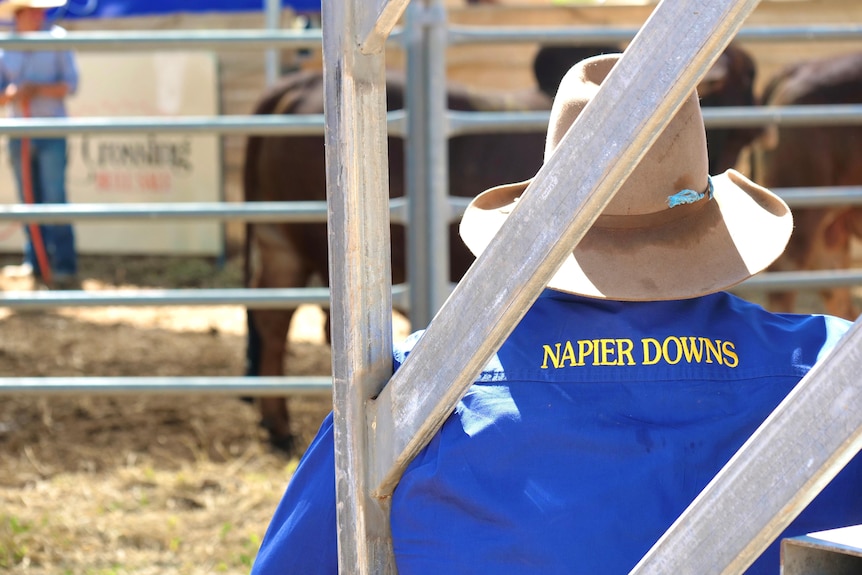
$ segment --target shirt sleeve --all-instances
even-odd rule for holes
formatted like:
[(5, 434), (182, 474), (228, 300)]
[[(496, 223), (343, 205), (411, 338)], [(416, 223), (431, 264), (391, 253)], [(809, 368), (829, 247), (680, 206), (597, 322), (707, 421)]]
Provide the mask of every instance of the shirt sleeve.
[(817, 357), (817, 362), (820, 363), (834, 348), (852, 326), (852, 322), (844, 319), (826, 315), (824, 318), (826, 329), (826, 339)]
[(5, 54), (5, 50), (0, 50), (0, 92), (4, 92), (10, 83), (9, 78), (6, 67)]
[(334, 445), (333, 432), (333, 420), (331, 412), (324, 421), (316, 437), (304, 455), (269, 525), (251, 571), (251, 575), (338, 575)]
[(68, 87), (68, 94), (73, 94), (77, 92), (79, 80), (79, 76), (77, 64), (75, 58), (74, 53), (70, 51), (61, 51), (59, 54), (59, 73), (60, 77), (59, 81), (65, 83)]

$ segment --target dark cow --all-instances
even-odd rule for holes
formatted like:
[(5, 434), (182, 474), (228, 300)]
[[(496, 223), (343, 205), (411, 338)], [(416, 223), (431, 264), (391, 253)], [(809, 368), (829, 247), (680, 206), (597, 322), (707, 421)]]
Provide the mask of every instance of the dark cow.
[(565, 73), (571, 68), (573, 64), (594, 55), (618, 53), (622, 51), (622, 46), (610, 44), (608, 45), (579, 46), (555, 45), (541, 46), (534, 57), (532, 67), (533, 73), (537, 86), (540, 91), (553, 98)]
[[(305, 201), (326, 199), (323, 136), (281, 137), (255, 137), (248, 138), (244, 174), (245, 197), (247, 201)], [(255, 223), (247, 226), (247, 286), (265, 288), (306, 286), (315, 275), (328, 285), (327, 234), (324, 224), (277, 224)], [(459, 136), (449, 140), (449, 191), (451, 195), (469, 197), (495, 185), (523, 180), (533, 176), (543, 164), (544, 132)], [(247, 375), (283, 375), (286, 336), (294, 310), (248, 310)], [(288, 76), (263, 96), (254, 110), (254, 114), (322, 114), (324, 97), (321, 73), (299, 72)], [(448, 108), (454, 110), (550, 110), (552, 95), (538, 90), (509, 93), (478, 93), (452, 84), (448, 90)], [(545, 48), (537, 58), (538, 85), (555, 89), (566, 70), (585, 56), (617, 50), (613, 47), (595, 47), (586, 53), (583, 48), (572, 50)], [(713, 92), (726, 94), (713, 98), (716, 104), (728, 101), (736, 104), (751, 96), (752, 69), (745, 69), (739, 78), (723, 77), (737, 72), (732, 63), (711, 74), (704, 86)], [(291, 450), (293, 441), (285, 399), (262, 397), (259, 401), (263, 426), (267, 428), (274, 446)], [(404, 196), (404, 153), (402, 139), (389, 138), (390, 197)], [(450, 229), (450, 281), (458, 281), (474, 259), (459, 240), (454, 224)], [(404, 228), (392, 226), (392, 282), (406, 282)], [(387, 76), (386, 96), (388, 110), (404, 108), (404, 75), (392, 73)], [(711, 150), (718, 157), (735, 159), (737, 150), (726, 154)], [(714, 168), (720, 172), (734, 164), (729, 159)], [(745, 92), (741, 97), (734, 94), (737, 90)]]
[[(702, 107), (747, 107), (756, 105), (754, 90), (756, 67), (751, 55), (734, 44), (730, 44), (699, 83), (697, 90)], [(539, 89), (552, 98), (563, 76), (575, 62), (595, 54), (619, 52), (622, 48), (616, 45), (600, 46), (543, 46), (534, 58), (533, 69)], [(707, 130), (707, 144), (709, 152), (709, 170), (711, 174), (718, 174), (736, 165), (740, 152), (762, 132), (759, 128), (715, 128)]]
[[(731, 43), (699, 83), (698, 90), (702, 107), (745, 107), (757, 105), (754, 90), (756, 71), (755, 63), (747, 52)], [(762, 131), (758, 128), (709, 128), (707, 132), (707, 144), (709, 155), (709, 170), (711, 174), (721, 173), (736, 165), (740, 154)]]
[[(323, 136), (297, 137), (252, 137), (248, 140), (244, 176), (246, 201), (302, 201), (325, 200), (325, 171)], [(328, 286), (327, 236), (325, 224), (278, 224), (254, 223), (247, 226), (248, 282), (249, 287), (304, 287), (316, 275)], [(449, 141), (450, 194), (457, 196), (472, 196), (493, 185), (530, 178), (543, 163), (544, 132), (532, 133), (458, 136)], [(282, 375), (286, 336), (294, 310), (249, 310), (249, 345), (247, 373), (257, 375)], [(274, 113), (293, 114), (322, 113), (323, 97), (322, 75), (314, 72), (298, 72), (287, 77), (261, 100), (254, 114)], [(260, 398), (262, 423), (269, 431), (274, 445), (290, 450), (292, 440), (285, 400), (278, 398)], [(448, 108), (462, 111), (511, 109), (511, 99), (474, 93), (454, 85), (448, 92)], [(389, 139), (390, 197), (403, 196), (405, 184), (403, 140), (394, 137)], [(455, 225), (450, 227), (450, 278), (456, 282), (465, 272), (474, 259), (457, 237)], [(406, 282), (404, 226), (392, 226), (392, 283)], [(404, 108), (405, 80), (401, 74), (388, 74), (386, 89), (388, 110)], [(551, 102), (547, 97), (534, 94), (528, 100), (534, 109), (549, 109)]]
[[(770, 127), (756, 145), (754, 175), (762, 185), (771, 188), (862, 185), (862, 125), (846, 126)], [(771, 268), (775, 271), (846, 269), (851, 266), (851, 238), (862, 237), (862, 207), (846, 206), (797, 209), (793, 209), (795, 227), (786, 252)], [(766, 86), (762, 100), (764, 105), (817, 105), (862, 103), (862, 52), (792, 65), (781, 72)], [(820, 290), (826, 312), (852, 320), (859, 316), (859, 310), (853, 302), (848, 286)], [(767, 305), (772, 309), (789, 312), (794, 310), (795, 292), (784, 291), (769, 294)]]

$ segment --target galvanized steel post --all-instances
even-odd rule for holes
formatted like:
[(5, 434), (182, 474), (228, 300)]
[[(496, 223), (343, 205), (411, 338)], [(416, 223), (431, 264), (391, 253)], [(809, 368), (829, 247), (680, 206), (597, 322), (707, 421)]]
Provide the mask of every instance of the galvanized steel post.
[(446, 12), (441, 0), (413, 0), (407, 11), (407, 32), (406, 37), (408, 65), (407, 98), (408, 135), (406, 154), (407, 162), (409, 225), (407, 230), (408, 254), (407, 266), (410, 289), (410, 316), (413, 327), (425, 327), (449, 294), (448, 192), (449, 188), (446, 72), (445, 66), (446, 36)]
[(385, 22), (379, 22), (375, 3), (346, 0), (328, 0), (322, 4), (326, 133), (325, 131), (332, 322), (334, 423), (339, 572), (363, 575), (395, 573), (387, 501), (372, 498), (366, 472), (376, 455), (368, 450), (375, 430), (367, 426), (366, 405), (382, 388), (392, 373), (392, 312), (385, 90), (383, 40), (390, 31), (389, 24), (403, 8), (406, 1), (384, 3)]
[[(275, 47), (271, 47), (266, 50), (265, 55), (265, 75), (266, 83), (269, 87), (276, 82), (280, 74), (280, 58), (279, 49)], [(264, 0), (264, 7), (266, 28), (271, 31), (278, 30), (281, 26), (281, 10), (282, 12), (281, 0)]]

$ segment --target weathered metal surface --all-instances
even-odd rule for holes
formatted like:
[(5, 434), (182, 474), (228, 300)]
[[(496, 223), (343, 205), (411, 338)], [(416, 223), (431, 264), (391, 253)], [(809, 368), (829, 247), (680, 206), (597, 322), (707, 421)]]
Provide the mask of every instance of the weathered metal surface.
[(257, 288), (172, 289), (100, 290), (60, 290), (6, 291), (0, 292), (0, 306), (12, 309), (41, 309), (62, 307), (153, 306), (199, 305), (203, 306), (224, 305), (241, 305), (249, 308), (280, 309), (291, 309), (307, 303), (325, 306), (329, 303), (330, 291), (324, 287), (306, 288)]
[(441, 0), (414, 0), (407, 12), (405, 37), (408, 57), (407, 106), (408, 138), (405, 152), (409, 199), (408, 254), (407, 264), (411, 287), (410, 296), (411, 322), (419, 327), (427, 324), (449, 295), (449, 210), (448, 195), (449, 183), (448, 134), (446, 118), (447, 108), (445, 59), (446, 45), (446, 19)]
[(329, 211), (329, 239), (333, 361), (333, 393), (339, 572), (362, 575), (395, 573), (387, 505), (372, 499), (366, 472), (368, 459), (376, 457), (372, 450), (374, 430), (367, 426), (365, 406), (380, 390), (392, 373), (392, 345), (389, 238), (389, 217), (384, 60), (381, 49), (367, 56), (359, 51), (359, 33), (368, 22), (368, 3), (349, 1), (327, 1), (322, 4), (326, 133), (326, 169)]
[(0, 33), (0, 47), (12, 50), (52, 50), (57, 49), (129, 51), (149, 48), (162, 50), (223, 48), (229, 46), (235, 49), (247, 49), (275, 47), (288, 48), (316, 48), (320, 46), (321, 30), (251, 30), (168, 30), (134, 31), (119, 30), (109, 31), (68, 32), (62, 37), (49, 32), (17, 33)]
[(332, 388), (331, 378), (327, 376), (255, 377), (210, 376), (200, 377), (141, 377), (118, 376), (114, 377), (12, 377), (0, 379), (0, 396), (26, 394), (43, 395), (47, 394), (60, 395), (87, 393), (99, 393), (114, 394), (131, 393), (138, 394), (195, 393), (261, 396), (304, 395), (325, 395), (330, 393)]
[(820, 532), (813, 533), (803, 536), (786, 539), (781, 543), (781, 566), (783, 575), (857, 575), (862, 572), (862, 524)]
[(378, 0), (365, 2), (353, 1), (354, 8), (361, 11), (359, 15), (359, 36), (362, 41), (359, 46), (359, 52), (368, 55), (381, 53), (386, 42), (404, 12), (409, 0)]
[[(266, 82), (268, 86), (274, 85), (281, 73), (280, 66), (280, 56), (279, 52), (276, 48), (272, 47), (266, 50), (264, 54), (265, 74)], [(264, 0), (264, 11), (266, 27), (269, 32), (276, 31), (281, 27), (280, 23), (282, 7), (281, 6), (281, 0)]]

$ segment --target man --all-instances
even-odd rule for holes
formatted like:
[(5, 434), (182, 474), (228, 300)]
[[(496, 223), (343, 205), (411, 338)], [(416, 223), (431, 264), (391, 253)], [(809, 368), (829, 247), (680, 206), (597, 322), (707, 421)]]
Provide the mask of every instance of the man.
[[(424, 450), (410, 463), (391, 499), (391, 525), (396, 564), (400, 574), (566, 574), (611, 575), (628, 573), (774, 408), (850, 327), (846, 321), (826, 316), (776, 315), (723, 291), (767, 267), (783, 250), (792, 230), (791, 212), (781, 199), (732, 170), (710, 178), (704, 126), (696, 93), (692, 94), (630, 176)], [(332, 421), (329, 417), (304, 456), (269, 527), (252, 572), (258, 575), (337, 573)], [(857, 456), (792, 524), (784, 536), (862, 522), (862, 460)], [(561, 82), (551, 114), (545, 153), (547, 159), (620, 56), (608, 55), (587, 59), (573, 67)], [(529, 185), (529, 181), (489, 189), (472, 200), (461, 221), (461, 237), (476, 255), (484, 250)], [(749, 573), (779, 573), (777, 542), (750, 568)], [(396, 370), (420, 335), (415, 333), (395, 354)]]
[[(78, 72), (73, 53), (69, 51), (28, 51), (0, 50), (0, 105), (7, 105), (11, 117), (67, 117), (65, 98), (77, 90)], [(29, 145), (29, 166), (22, 165), (22, 139), (12, 138), (9, 142), (10, 158), (22, 201), (27, 201), (29, 195), (34, 203), (67, 203), (66, 182), (67, 149), (66, 138), (32, 138)], [(77, 261), (74, 230), (71, 224), (39, 225), (40, 236), (48, 257), (52, 287), (63, 288), (76, 287)], [(21, 33), (44, 31), (61, 34), (62, 30), (46, 23), (46, 9), (63, 5), (65, 0), (8, 0), (0, 4), (0, 19), (14, 19), (14, 30)], [(45, 277), (39, 266), (38, 249), (30, 232), (30, 226), (25, 226), (26, 234), (23, 265), (4, 267), (4, 275)], [(24, 189), (24, 180), (27, 176), (32, 183), (32, 190)]]

